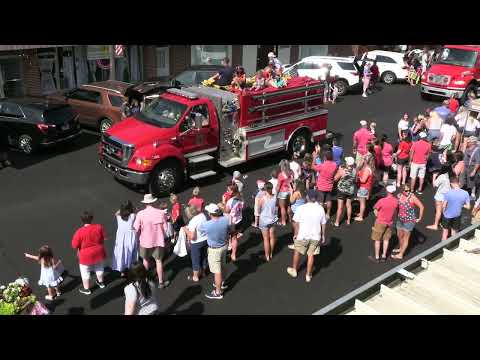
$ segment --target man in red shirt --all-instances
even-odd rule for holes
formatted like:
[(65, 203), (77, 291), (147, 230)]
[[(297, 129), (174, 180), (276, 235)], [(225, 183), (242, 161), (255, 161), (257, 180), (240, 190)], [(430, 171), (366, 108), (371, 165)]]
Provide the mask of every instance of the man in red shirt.
[(93, 213), (90, 211), (84, 211), (81, 216), (81, 220), (84, 225), (76, 231), (72, 239), (72, 248), (77, 249), (78, 251), (79, 264), (83, 287), (78, 290), (85, 295), (91, 295), (90, 285), (91, 287), (90, 280), (91, 272), (95, 272), (97, 279), (96, 284), (101, 288), (106, 287), (103, 281), (104, 269), (104, 261), (106, 258), (106, 252), (104, 246), (104, 241), (106, 238), (103, 226), (98, 224), (92, 224), (93, 218)]
[(453, 94), (450, 99), (448, 105), (451, 112), (455, 114), (457, 111), (460, 105), (459, 106), (459, 102), (456, 98), (454, 94)]
[(410, 160), (411, 168), (410, 172), (411, 184), (411, 191), (414, 192), (417, 176), (419, 179), (419, 187), (417, 191), (417, 194), (421, 195), (423, 190), (424, 181), (426, 170), (426, 166), (431, 150), (431, 144), (427, 140), (427, 135), (424, 131), (419, 134), (420, 139), (412, 144), (410, 152)]
[[(396, 189), (395, 185), (390, 185), (386, 187), (387, 192), (387, 196), (377, 201), (374, 207), (374, 213), (377, 218), (373, 227), (371, 237), (374, 242), (375, 257), (369, 256), (369, 259), (376, 263), (385, 262), (386, 260), (389, 243), (392, 234), (391, 225), (392, 227), (395, 213), (398, 207), (398, 201), (394, 195)], [(380, 257), (380, 249), (382, 240), (383, 238), (383, 251), (381, 259)]]
[(353, 153), (356, 154), (356, 161), (358, 165), (364, 155), (368, 152), (367, 147), (368, 143), (369, 143), (374, 139), (374, 135), (367, 129), (367, 121), (361, 120), (360, 122), (361, 128), (354, 133), (353, 138)]
[[(332, 206), (332, 194), (334, 182), (334, 178), (337, 171), (337, 164), (333, 160), (333, 154), (331, 150), (326, 151), (324, 157), (325, 161), (319, 165), (312, 165), (312, 167), (317, 173), (317, 181), (316, 183), (317, 191), (319, 191), (319, 203), (327, 209), (326, 214), (327, 221), (330, 217), (330, 214)], [(314, 156), (317, 157), (319, 156), (320, 148), (317, 144), (316, 152), (315, 150)]]

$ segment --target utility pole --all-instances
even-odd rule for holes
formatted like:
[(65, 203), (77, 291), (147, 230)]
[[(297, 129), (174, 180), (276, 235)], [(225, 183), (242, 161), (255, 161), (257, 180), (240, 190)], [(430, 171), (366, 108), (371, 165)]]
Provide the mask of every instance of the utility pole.
[(109, 47), (110, 59), (110, 80), (115, 80), (116, 78), (115, 56), (115, 50), (114, 45), (110, 45)]

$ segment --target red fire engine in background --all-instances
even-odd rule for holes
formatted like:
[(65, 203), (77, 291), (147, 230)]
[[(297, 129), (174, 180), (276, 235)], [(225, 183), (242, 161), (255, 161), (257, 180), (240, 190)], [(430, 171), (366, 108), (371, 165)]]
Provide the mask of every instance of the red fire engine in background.
[(147, 106), (143, 111), (116, 124), (103, 134), (99, 152), (101, 164), (118, 179), (130, 183), (149, 186), (151, 193), (162, 194), (180, 190), (185, 180), (189, 178), (194, 180), (215, 175), (218, 167), (228, 168), (282, 151), (304, 153), (315, 142), (324, 140), (327, 135), (328, 110), (323, 107), (324, 86), (321, 82), (304, 77), (290, 79), (286, 88), (268, 88), (256, 91), (247, 90), (232, 92), (204, 86), (168, 90)]

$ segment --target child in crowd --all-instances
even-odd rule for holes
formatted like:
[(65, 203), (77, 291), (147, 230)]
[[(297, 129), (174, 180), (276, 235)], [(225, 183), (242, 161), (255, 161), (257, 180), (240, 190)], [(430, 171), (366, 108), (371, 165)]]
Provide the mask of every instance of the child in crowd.
[(302, 164), (302, 173), (301, 178), (304, 182), (305, 184), (306, 190), (314, 189), (316, 183), (315, 172), (312, 168), (311, 166), (312, 162), (304, 159), (303, 163)]
[(254, 86), (250, 89), (253, 91), (257, 91), (265, 88), (265, 79), (262, 71), (260, 69), (257, 73)]
[(263, 196), (264, 192), (265, 181), (263, 180), (257, 180), (257, 188), (258, 190), (254, 200), (254, 218), (255, 216), (254, 224), (252, 224), (253, 227), (258, 228), (259, 224), (259, 218), (260, 214), (259, 203), (260, 198)]
[(174, 231), (171, 217), (168, 210), (168, 205), (167, 201), (162, 201), (159, 206), (159, 209), (164, 211), (165, 215), (166, 220), (167, 219), (166, 223), (164, 223), (165, 241), (169, 241), (173, 242), (174, 235)]
[(197, 185), (192, 191), (192, 197), (188, 202), (188, 206), (192, 206), (191, 205), (195, 206), (198, 210), (198, 211), (202, 211), (204, 203), (205, 202), (203, 198), (199, 197), (200, 193), (200, 189)]
[(376, 124), (375, 122), (371, 122), (369, 128), (370, 126), (370, 131), (372, 134), (373, 135), (376, 137)]
[(227, 190), (222, 196), (222, 203), (225, 204), (232, 198), (233, 194), (233, 190), (232, 190), (235, 185), (236, 188), (236, 184), (228, 184), (227, 186)]
[(295, 180), (299, 179), (302, 173), (301, 166), (299, 162), (300, 155), (298, 152), (294, 152), (292, 159), (290, 162), (290, 169), (291, 169), (293, 173), (294, 179)]
[(178, 200), (178, 196), (174, 194), (170, 194), (170, 203), (172, 204), (171, 215), (172, 223), (174, 232), (172, 240), (172, 242), (176, 242), (180, 229), (185, 225), (182, 214), (180, 202), (179, 204)]
[(442, 155), (442, 150), (440, 149), (438, 140), (435, 140), (433, 144), (431, 153), (429, 159), (427, 163), (427, 169), (428, 173), (432, 174), (432, 184), (436, 179), (439, 174), (439, 173), (443, 166)]
[(63, 280), (61, 275), (63, 271), (60, 260), (56, 261), (54, 257), (52, 249), (49, 246), (45, 245), (38, 250), (38, 255), (33, 255), (26, 253), (24, 254), (26, 258), (32, 259), (36, 261), (40, 264), (41, 268), (41, 272), (40, 279), (38, 283), (41, 286), (46, 286), (48, 293), (45, 297), (46, 300), (52, 301), (56, 297), (61, 295), (59, 288), (59, 286)]
[[(237, 186), (239, 192), (242, 193), (243, 191), (244, 185), (242, 181), (240, 180), (242, 175), (239, 171), (234, 171), (232, 181), (231, 183)], [(247, 176), (243, 177), (246, 178), (246, 177)]]
[(230, 221), (230, 225), (234, 226), (235, 231), (230, 237), (229, 244), (229, 248), (231, 248), (231, 259), (234, 263), (236, 260), (236, 255), (238, 244), (238, 239), (242, 236), (241, 229), (241, 223), (243, 219), (243, 213), (244, 203), (242, 199), (239, 191), (236, 185), (231, 186), (232, 196), (225, 205), (225, 212), (228, 216)]
[(231, 83), (232, 87), (235, 88), (244, 89), (246, 85), (246, 76), (244, 68), (240, 66), (235, 67), (235, 72), (234, 77)]
[(330, 100), (332, 104), (335, 104), (338, 96), (339, 90), (337, 85), (335, 82), (334, 84), (330, 83), (329, 87), (330, 87), (331, 100)]

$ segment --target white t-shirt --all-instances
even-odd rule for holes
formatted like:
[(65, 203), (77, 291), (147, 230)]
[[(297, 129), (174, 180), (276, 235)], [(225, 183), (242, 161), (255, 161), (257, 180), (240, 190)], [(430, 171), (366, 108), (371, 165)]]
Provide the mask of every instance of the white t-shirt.
[(242, 215), (243, 211), (244, 203), (243, 201), (237, 198), (232, 198), (228, 200), (226, 204), (226, 208), (230, 209), (229, 216), (230, 216), (231, 224), (237, 224), (241, 222), (242, 220)]
[(452, 144), (452, 137), (456, 136), (457, 131), (454, 125), (443, 124), (440, 130), (442, 134), (442, 139), (440, 143), (440, 146), (446, 146)]
[(472, 118), (466, 119), (466, 116), (464, 116), (457, 120), (457, 123), (459, 127), (463, 127), (465, 131), (472, 132), (473, 132), (480, 128), (480, 123), (477, 119), (473, 119), (473, 121), (472, 122)]
[(273, 186), (272, 194), (275, 195), (277, 194), (277, 190), (276, 190), (278, 182), (278, 179), (271, 178), (269, 181)]
[(294, 215), (293, 220), (299, 224), (299, 230), (297, 236), (297, 240), (310, 240), (319, 241), (321, 238), (321, 225), (326, 224), (325, 212), (323, 208), (320, 204), (308, 202), (308, 203), (299, 206), (296, 211)]
[(196, 239), (191, 241), (192, 244), (194, 244), (202, 242), (207, 240), (207, 238), (206, 234), (200, 232), (199, 229), (200, 225), (208, 221), (204, 213), (200, 213), (193, 217), (189, 222), (187, 227), (189, 231), (194, 232), (192, 231), (196, 231)]
[(151, 315), (155, 313), (158, 309), (157, 289), (154, 284), (150, 282), (149, 284), (152, 293), (150, 297), (146, 300), (142, 295), (140, 289), (136, 287), (132, 282), (124, 288), (124, 292), (127, 302), (136, 302), (136, 308), (135, 315)]
[(300, 164), (297, 163), (299, 162), (294, 161), (290, 161), (290, 168), (292, 171), (294, 175), (294, 180), (296, 180), (301, 176), (302, 170)]
[(318, 80), (325, 81), (327, 78), (329, 73), (329, 69), (326, 67), (321, 67), (318, 72), (319, 76), (318, 75)]
[(407, 120), (401, 119), (398, 124), (398, 128), (403, 131), (406, 130), (408, 130), (409, 126), (409, 122)]

